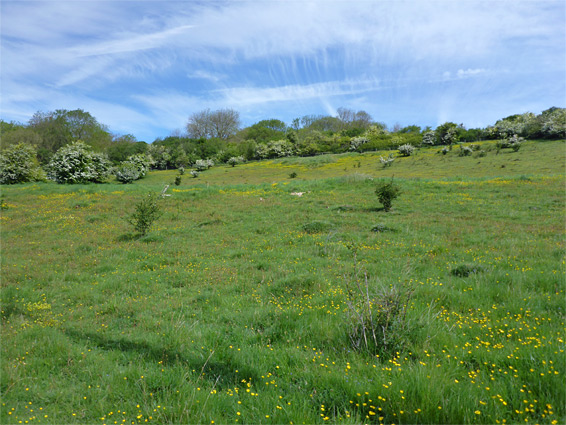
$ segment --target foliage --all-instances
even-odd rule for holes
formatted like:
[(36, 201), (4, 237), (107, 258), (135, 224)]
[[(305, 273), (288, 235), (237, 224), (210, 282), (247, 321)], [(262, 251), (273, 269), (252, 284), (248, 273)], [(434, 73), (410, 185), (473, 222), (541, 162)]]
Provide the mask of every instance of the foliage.
[(366, 137), (359, 136), (361, 137), (355, 137), (351, 139), (350, 146), (350, 150), (353, 151), (360, 151), (363, 145), (368, 143), (369, 139)]
[(397, 285), (382, 288), (374, 293), (370, 288), (370, 283), (366, 272), (362, 280), (356, 273), (351, 278), (345, 278), (345, 283), (347, 294), (346, 302), (347, 302), (348, 335), (353, 348), (357, 351), (362, 351), (374, 355), (389, 357), (404, 349), (408, 341), (411, 327), (407, 318), (407, 310), (413, 291)]
[(390, 155), (386, 158), (383, 158), (383, 156), (380, 156), (380, 163), (382, 164), (383, 168), (386, 168), (391, 166), (395, 160), (396, 156), (395, 158), (394, 154), (388, 154)]
[(422, 143), (424, 145), (432, 146), (436, 144), (437, 143), (437, 139), (436, 132), (432, 130), (428, 131), (423, 134)]
[(506, 149), (507, 148), (511, 149), (515, 152), (517, 152), (520, 148), (523, 142), (524, 142), (524, 138), (520, 137), (519, 136), (515, 134), (508, 138), (506, 138), (497, 141), (496, 146), (498, 151), (502, 149)]
[(239, 156), (237, 157), (230, 157), (227, 162), (227, 163), (233, 167), (238, 164), (245, 162), (245, 160), (243, 156)]
[(263, 159), (278, 158), (285, 157), (293, 155), (294, 151), (294, 145), (287, 140), (278, 140), (276, 141), (271, 141), (266, 144), (257, 144), (256, 149), (255, 157), (259, 159)]
[(194, 166), (196, 170), (196, 171), (201, 172), (210, 169), (213, 165), (214, 167), (214, 161), (210, 159), (202, 160), (204, 159), (200, 159), (195, 162)]
[(409, 144), (404, 144), (398, 147), (398, 152), (403, 156), (410, 156), (414, 153), (415, 149), (415, 147)]
[(471, 148), (473, 147), (460, 145), (459, 148), (460, 149), (458, 155), (459, 156), (461, 157), (466, 156), (471, 156), (473, 153), (473, 149)]
[(400, 195), (401, 191), (400, 187), (394, 183), (393, 178), (388, 182), (381, 182), (376, 186), (375, 192), (377, 196), (379, 201), (383, 206), (385, 212), (389, 212), (392, 206), (392, 201)]
[(175, 178), (174, 183), (177, 187), (178, 186), (180, 185), (182, 180), (182, 176), (181, 175), (177, 175)]
[(318, 220), (305, 223), (302, 227), (303, 231), (308, 234), (314, 234), (321, 233), (327, 230), (331, 227), (331, 224), (325, 221), (321, 221)]
[(42, 180), (45, 178), (44, 173), (38, 163), (35, 148), (31, 145), (17, 144), (9, 147), (0, 153), (0, 184), (11, 184)]
[(54, 154), (47, 168), (47, 177), (59, 183), (66, 183), (70, 184), (83, 183), (100, 183), (105, 181), (111, 170), (110, 163), (105, 154), (95, 153), (82, 141), (78, 141), (61, 148)]
[(158, 202), (158, 195), (151, 193), (142, 198), (138, 203), (136, 203), (134, 212), (127, 218), (128, 223), (130, 223), (138, 234), (142, 236), (146, 235), (155, 221), (159, 219), (162, 215), (161, 208)]
[(461, 277), (467, 277), (471, 275), (472, 274), (483, 272), (485, 270), (484, 267), (478, 265), (472, 264), (461, 264), (451, 269), (450, 273), (454, 276)]
[(117, 181), (126, 184), (132, 183), (132, 182), (141, 178), (140, 172), (137, 166), (133, 163), (126, 161), (115, 167), (114, 171)]
[(292, 179), (296, 178), (298, 176), (297, 172), (294, 171), (289, 174), (289, 178)]
[(193, 178), (197, 178), (199, 176), (200, 172), (196, 170), (191, 170), (190, 173), (193, 177)]

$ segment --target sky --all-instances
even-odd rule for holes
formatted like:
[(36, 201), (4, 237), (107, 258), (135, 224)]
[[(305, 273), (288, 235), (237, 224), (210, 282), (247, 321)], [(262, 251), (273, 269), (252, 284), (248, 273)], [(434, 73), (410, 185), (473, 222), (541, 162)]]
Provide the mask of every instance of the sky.
[(209, 108), (213, 110), (230, 108), (239, 112), (243, 127), (274, 117), (291, 125), (292, 119), (306, 115), (334, 115), (339, 107), (368, 112), (375, 121), (393, 125), (437, 126), (450, 120), (468, 128), (485, 127), (506, 116), (527, 112), (539, 113), (553, 106), (566, 107), (566, 3), (562, 0), (449, 0), (351, 0), (161, 1), (67, 0), (0, 0), (0, 119), (26, 123), (36, 111), (84, 109), (116, 135), (130, 134), (148, 143), (185, 129), (190, 114)]

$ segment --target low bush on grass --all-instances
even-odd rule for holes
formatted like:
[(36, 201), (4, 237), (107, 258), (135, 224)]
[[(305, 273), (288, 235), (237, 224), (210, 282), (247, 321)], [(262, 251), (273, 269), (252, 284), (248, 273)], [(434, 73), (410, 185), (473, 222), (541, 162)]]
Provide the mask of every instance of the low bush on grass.
[(141, 199), (135, 206), (134, 212), (128, 217), (127, 221), (133, 226), (136, 233), (142, 236), (146, 235), (155, 221), (160, 218), (162, 214), (160, 206), (158, 202), (158, 196), (155, 194), (148, 194)]
[(484, 271), (484, 268), (478, 265), (470, 264), (462, 264), (452, 268), (450, 273), (454, 276), (461, 277), (467, 277), (473, 274), (479, 273)]
[(401, 191), (400, 187), (393, 182), (392, 178), (390, 182), (383, 182), (379, 183), (375, 191), (376, 194), (380, 203), (383, 205), (384, 211), (389, 212), (392, 206), (392, 201), (400, 195)]
[(302, 227), (302, 228), (305, 233), (312, 234), (321, 233), (331, 228), (331, 224), (327, 222), (323, 221), (313, 221), (311, 222), (305, 223)]

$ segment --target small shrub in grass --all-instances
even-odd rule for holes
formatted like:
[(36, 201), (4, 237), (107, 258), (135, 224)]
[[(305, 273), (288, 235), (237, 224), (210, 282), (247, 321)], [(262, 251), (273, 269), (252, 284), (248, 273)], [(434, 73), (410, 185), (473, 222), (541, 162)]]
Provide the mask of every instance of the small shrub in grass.
[(404, 349), (409, 340), (411, 328), (407, 315), (407, 310), (413, 291), (400, 286), (395, 286), (384, 288), (375, 293), (371, 293), (368, 276), (364, 273), (363, 280), (354, 275), (352, 279), (346, 279), (347, 301), (348, 334), (352, 347), (357, 351), (366, 352), (373, 355), (389, 356)]
[(142, 198), (135, 206), (135, 210), (127, 219), (137, 233), (142, 236), (146, 235), (155, 221), (162, 215), (160, 207), (158, 203), (158, 196), (155, 194), (149, 194)]
[(471, 275), (472, 274), (479, 273), (484, 271), (484, 268), (478, 265), (470, 264), (462, 264), (456, 267), (455, 267), (451, 270), (451, 274), (454, 276), (461, 277), (467, 277)]
[(227, 162), (227, 163), (233, 167), (235, 167), (235, 165), (243, 163), (245, 161), (243, 156), (240, 156), (236, 157), (230, 157)]
[(382, 158), (384, 157), (380, 156), (380, 161), (384, 169), (385, 168), (391, 166), (395, 159), (395, 158), (394, 154), (388, 154), (390, 155), (386, 158)]
[(403, 156), (409, 156), (413, 154), (415, 150), (415, 147), (410, 144), (405, 144), (398, 147), (398, 152)]
[(292, 179), (296, 178), (299, 175), (295, 172), (293, 172), (289, 174), (289, 178)]
[(200, 173), (199, 172), (195, 170), (191, 170), (190, 173), (193, 177), (193, 178), (197, 178), (198, 177)]
[(311, 221), (313, 222), (305, 223), (302, 227), (303, 231), (309, 234), (312, 234), (321, 233), (327, 230), (331, 227), (331, 224), (327, 222), (321, 221)]
[(442, 154), (445, 155), (450, 151), (449, 147), (447, 146), (445, 146), (441, 151)]
[(471, 147), (463, 146), (460, 145), (460, 149), (459, 154), (460, 157), (469, 156), (473, 155), (473, 151)]
[(392, 205), (392, 201), (398, 197), (401, 192), (400, 187), (393, 182), (392, 178), (390, 182), (383, 182), (379, 183), (375, 191), (379, 201), (384, 207), (384, 211), (389, 212)]
[(181, 184), (182, 177), (180, 176), (182, 175), (177, 175), (175, 178), (174, 184), (178, 186)]
[(183, 167), (179, 167), (178, 172), (179, 170), (179, 175), (184, 175), (185, 171), (185, 168)]
[(378, 233), (387, 232), (393, 232), (396, 230), (385, 225), (383, 224), (377, 224), (373, 226), (372, 225), (371, 231), (374, 232)]

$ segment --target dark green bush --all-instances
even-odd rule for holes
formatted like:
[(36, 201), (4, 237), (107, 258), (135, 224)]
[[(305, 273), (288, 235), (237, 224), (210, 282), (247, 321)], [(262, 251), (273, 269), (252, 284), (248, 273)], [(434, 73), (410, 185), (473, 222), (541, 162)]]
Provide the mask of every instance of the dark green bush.
[(375, 191), (379, 201), (384, 207), (384, 211), (389, 212), (392, 205), (392, 201), (398, 197), (401, 192), (400, 187), (394, 183), (392, 178), (392, 180), (388, 182), (383, 182), (379, 183)]

